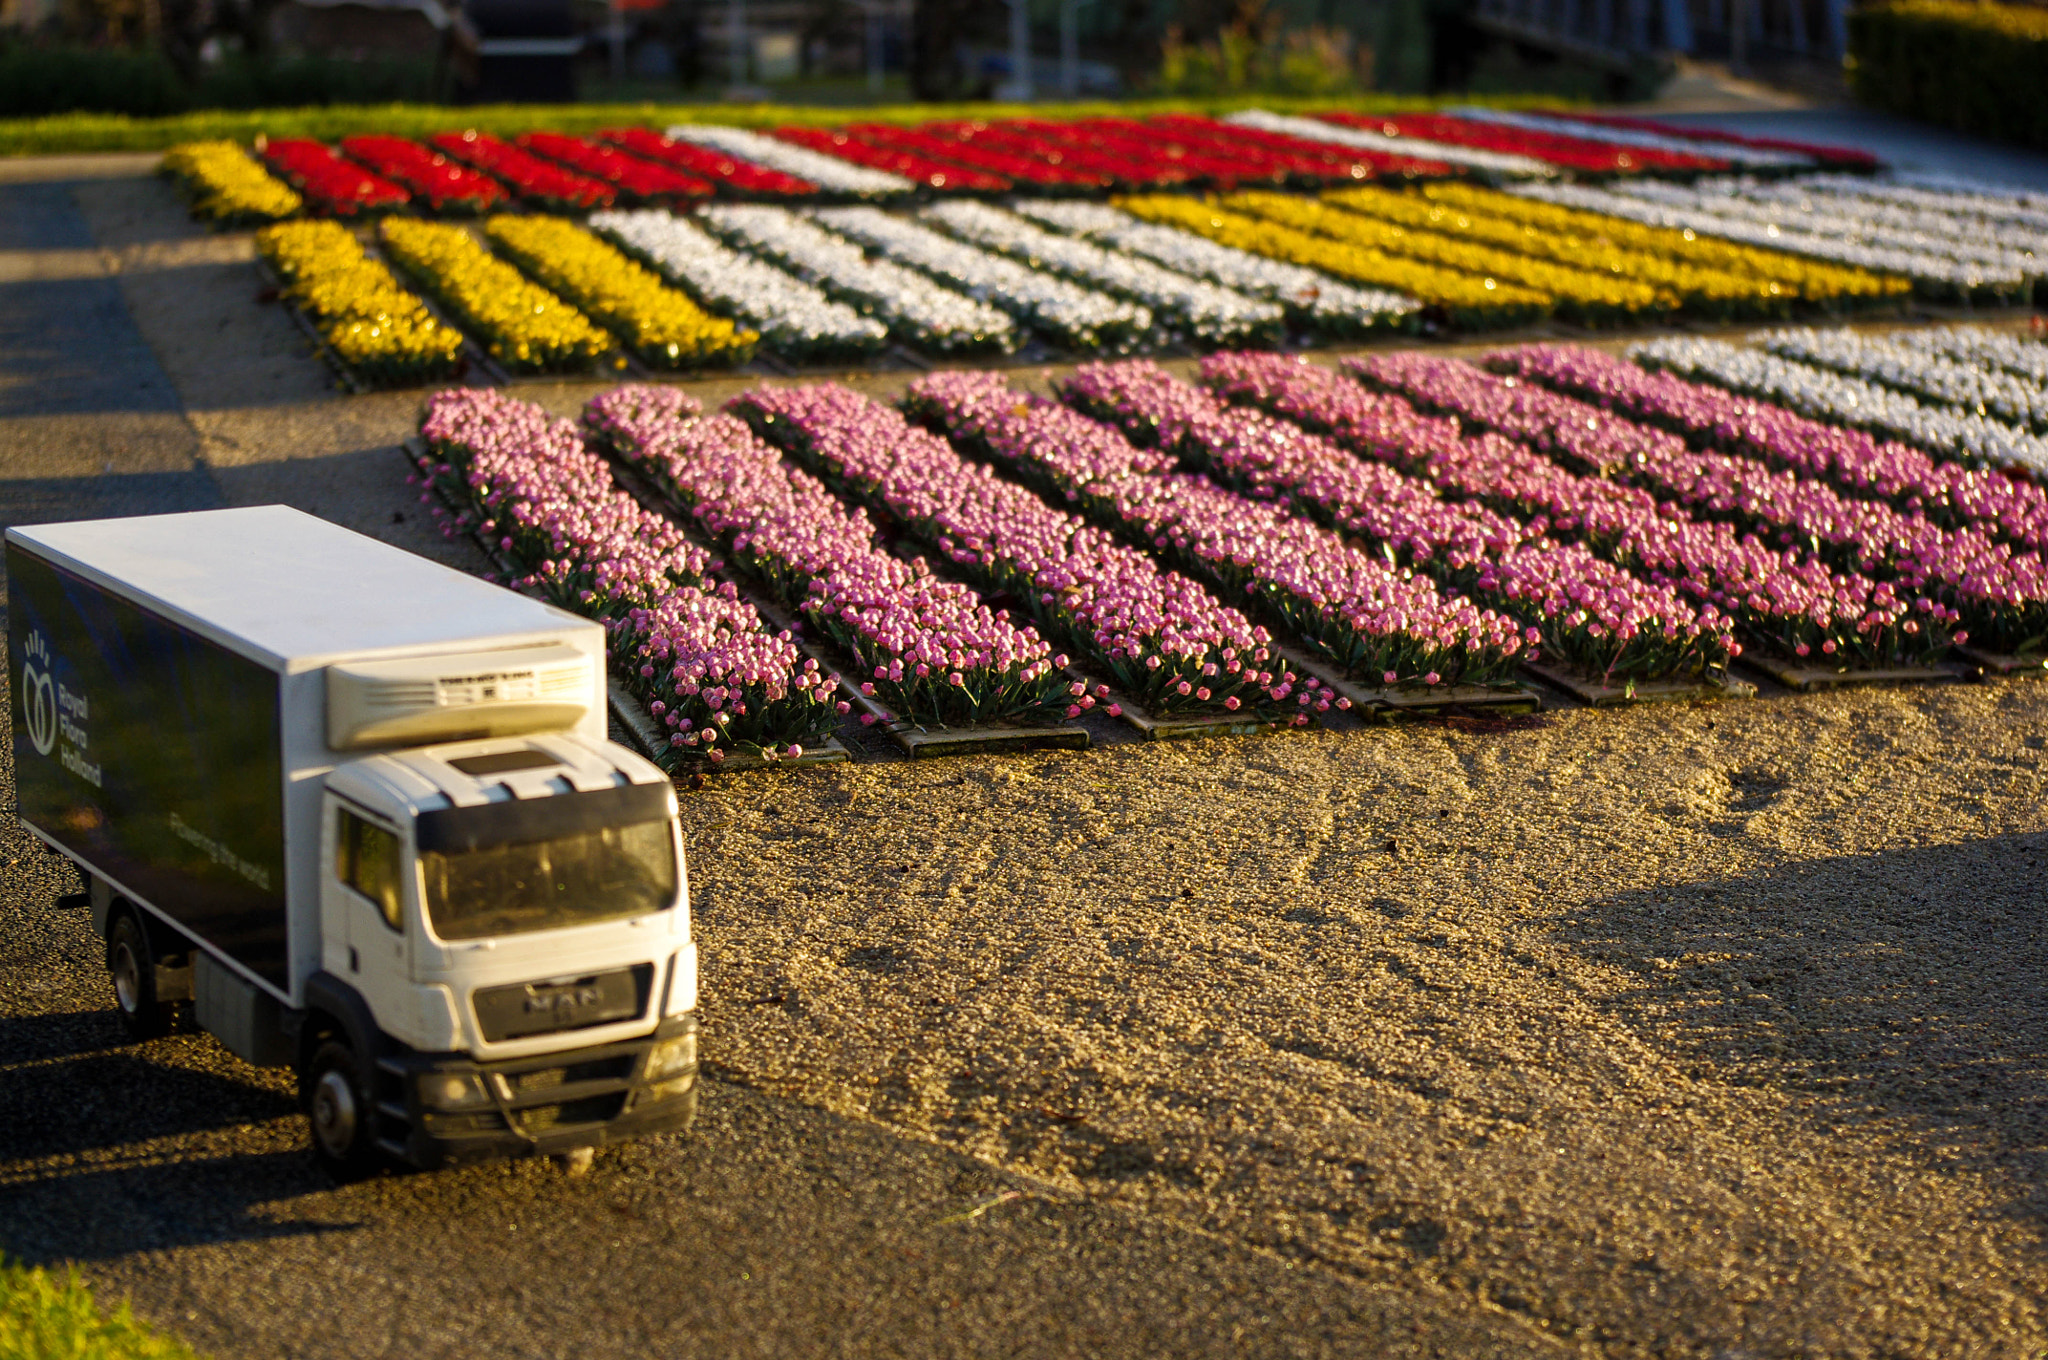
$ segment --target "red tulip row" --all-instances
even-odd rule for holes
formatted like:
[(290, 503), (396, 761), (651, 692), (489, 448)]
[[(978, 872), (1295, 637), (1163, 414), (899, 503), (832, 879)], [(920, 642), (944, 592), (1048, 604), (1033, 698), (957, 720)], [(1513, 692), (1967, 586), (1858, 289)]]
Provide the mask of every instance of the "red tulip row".
[(1316, 115), (1332, 123), (1497, 152), (1530, 156), (1561, 167), (1596, 174), (1628, 174), (1652, 171), (1697, 173), (1729, 170), (1729, 161), (1703, 154), (1695, 156), (1603, 142), (1592, 135), (1580, 138), (1478, 122), (1446, 114), (1363, 115), (1341, 112)]
[(804, 179), (758, 165), (705, 146), (668, 137), (641, 127), (604, 130), (595, 134), (595, 140), (614, 144), (642, 159), (659, 162), (708, 181), (722, 190), (744, 197), (805, 197), (817, 194), (817, 186)]
[(262, 152), (269, 165), (303, 195), (309, 205), (322, 216), (348, 217), (403, 208), (412, 198), (404, 188), (341, 157), (320, 142), (304, 139), (277, 139), (268, 142)]
[(930, 158), (917, 152), (881, 146), (847, 132), (787, 125), (773, 130), (773, 135), (782, 140), (859, 165), (896, 174), (933, 189), (1000, 192), (1013, 187), (1010, 180), (997, 175)]
[(519, 147), (614, 186), (623, 201), (644, 205), (668, 205), (710, 198), (714, 187), (704, 179), (668, 165), (642, 160), (608, 144), (556, 133), (534, 132), (517, 138)]
[(340, 148), (347, 156), (411, 191), (412, 195), (436, 212), (484, 213), (506, 201), (506, 191), (490, 176), (404, 138), (384, 135), (360, 135), (343, 138)]
[(568, 170), (488, 134), (474, 131), (438, 134), (429, 139), (431, 145), (449, 155), (487, 171), (504, 182), (529, 203), (562, 211), (584, 210), (611, 206), (617, 196), (609, 184)]

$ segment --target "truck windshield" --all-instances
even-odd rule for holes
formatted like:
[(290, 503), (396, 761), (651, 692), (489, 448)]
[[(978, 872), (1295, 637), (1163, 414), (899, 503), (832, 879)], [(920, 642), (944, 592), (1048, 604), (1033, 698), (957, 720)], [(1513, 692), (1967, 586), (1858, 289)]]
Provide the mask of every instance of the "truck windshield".
[(659, 821), (597, 828), (543, 840), (421, 853), (427, 911), (435, 934), (445, 940), (460, 940), (545, 930), (635, 916), (666, 909), (676, 900), (678, 869), (671, 822)]

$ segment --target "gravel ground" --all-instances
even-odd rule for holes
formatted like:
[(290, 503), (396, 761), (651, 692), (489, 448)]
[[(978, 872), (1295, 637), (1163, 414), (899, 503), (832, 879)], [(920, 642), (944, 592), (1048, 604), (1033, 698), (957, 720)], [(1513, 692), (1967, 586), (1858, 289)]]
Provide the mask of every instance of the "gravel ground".
[[(707, 1100), (698, 1134), (610, 1153), (580, 1182), (520, 1164), (327, 1188), (308, 1166), (285, 1084), (192, 1035), (121, 1046), (86, 920), (51, 908), (68, 871), (9, 828), (0, 860), (0, 1245), (38, 1261), (78, 1260), (92, 1280), (218, 1356), (441, 1354), (1544, 1354), (1618, 1356), (2038, 1356), (2048, 1349), (2048, 933), (2042, 918), (2048, 684), (2009, 682), (1173, 744), (724, 776), (682, 796), (705, 973)], [(94, 365), (29, 325), (0, 331), (0, 521), (130, 503), (166, 475), (199, 504), (284, 500), (461, 565), (468, 550), (424, 532), (395, 455), (417, 397), (332, 398), (278, 311), (257, 304), (244, 240), (191, 232), (159, 184), (61, 167), (0, 191), (0, 290), (38, 270), (120, 290), (103, 367), (174, 391), (156, 467), (127, 469), (128, 437), (102, 425), (110, 469), (73, 468), (79, 428), (124, 413), (65, 407), (53, 387), (12, 377)], [(566, 411), (590, 384), (524, 389)]]

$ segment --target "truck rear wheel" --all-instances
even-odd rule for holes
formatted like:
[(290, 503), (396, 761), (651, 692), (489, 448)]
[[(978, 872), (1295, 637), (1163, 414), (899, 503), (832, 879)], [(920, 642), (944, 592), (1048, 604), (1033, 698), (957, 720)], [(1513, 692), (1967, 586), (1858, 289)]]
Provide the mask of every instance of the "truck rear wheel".
[(300, 1081), (316, 1160), (338, 1181), (352, 1181), (370, 1174), (377, 1166), (373, 1112), (368, 1081), (357, 1054), (346, 1041), (336, 1036), (321, 1040)]
[(158, 999), (156, 987), (156, 960), (147, 932), (132, 910), (121, 910), (111, 923), (107, 937), (107, 964), (121, 1022), (131, 1037), (139, 1040), (157, 1037), (169, 1032), (173, 1022), (173, 1004)]

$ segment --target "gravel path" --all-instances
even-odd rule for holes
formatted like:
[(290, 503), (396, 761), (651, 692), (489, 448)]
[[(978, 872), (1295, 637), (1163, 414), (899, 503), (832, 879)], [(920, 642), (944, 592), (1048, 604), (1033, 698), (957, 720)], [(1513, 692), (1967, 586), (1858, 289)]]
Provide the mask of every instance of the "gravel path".
[[(2043, 921), (2048, 683), (2013, 682), (1015, 756), (725, 776), (682, 796), (705, 971), (707, 1098), (699, 1133), (607, 1154), (584, 1181), (517, 1164), (329, 1189), (308, 1166), (285, 1084), (192, 1035), (122, 1047), (84, 917), (52, 909), (66, 871), (10, 827), (0, 843), (0, 1246), (40, 1261), (79, 1260), (90, 1278), (217, 1356), (785, 1354), (1579, 1354), (1605, 1356), (2039, 1356), (2048, 1345), (2048, 926)], [(189, 483), (222, 504), (281, 499), (462, 565), (468, 550), (423, 532), (395, 454), (417, 397), (331, 398), (277, 309), (257, 305), (240, 238), (196, 236), (152, 181), (111, 177), (63, 184), (147, 351), (120, 359), (171, 383)], [(0, 522), (113, 503), (144, 472), (55, 477), (71, 416), (16, 394), (0, 412)], [(0, 239), (0, 280), (51, 255)], [(0, 375), (30, 363), (19, 326), (0, 334)], [(524, 390), (567, 411), (591, 388), (566, 383)]]

